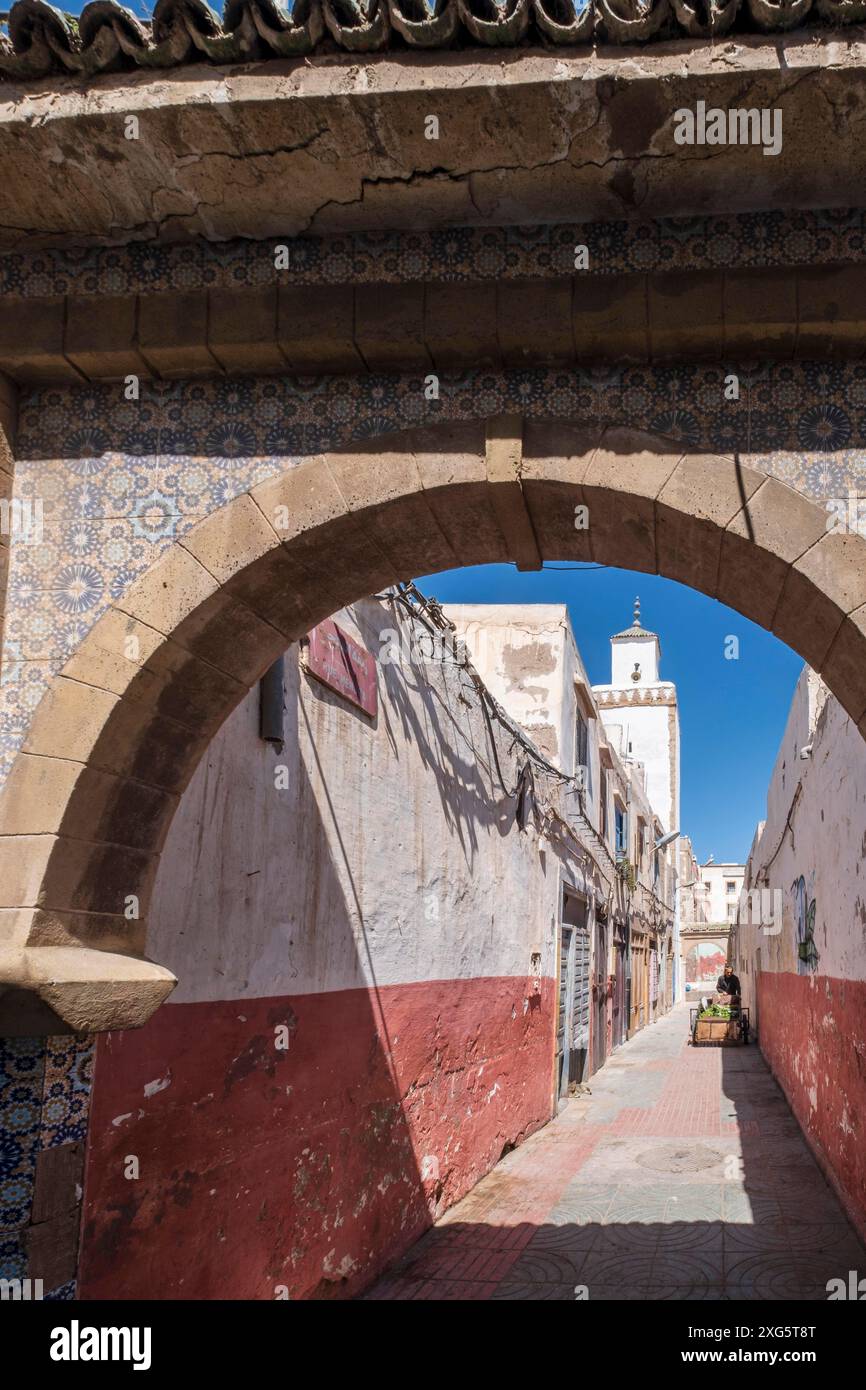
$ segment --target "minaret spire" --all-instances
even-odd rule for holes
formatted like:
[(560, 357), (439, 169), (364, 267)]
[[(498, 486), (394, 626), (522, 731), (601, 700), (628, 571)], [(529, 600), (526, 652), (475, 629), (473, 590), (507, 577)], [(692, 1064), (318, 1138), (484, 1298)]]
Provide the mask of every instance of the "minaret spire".
[(639, 596), (636, 596), (634, 607), (634, 626), (639, 628), (641, 626), (640, 617), (640, 600)]

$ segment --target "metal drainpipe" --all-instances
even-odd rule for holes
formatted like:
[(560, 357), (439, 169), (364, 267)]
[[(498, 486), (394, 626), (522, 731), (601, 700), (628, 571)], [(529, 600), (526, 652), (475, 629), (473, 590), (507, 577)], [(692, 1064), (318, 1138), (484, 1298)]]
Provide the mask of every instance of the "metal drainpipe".
[(284, 742), (284, 657), (280, 656), (272, 665), (260, 680), (260, 738), (277, 746), (278, 750), (282, 750)]

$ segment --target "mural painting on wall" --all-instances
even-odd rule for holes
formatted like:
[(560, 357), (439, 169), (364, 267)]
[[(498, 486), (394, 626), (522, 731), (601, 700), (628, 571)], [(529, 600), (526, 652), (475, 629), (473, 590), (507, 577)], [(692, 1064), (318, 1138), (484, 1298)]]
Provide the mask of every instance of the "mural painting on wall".
[(714, 986), (725, 965), (726, 956), (717, 942), (698, 942), (689, 951), (686, 958), (686, 982), (690, 984), (710, 984)]
[(816, 898), (810, 895), (812, 884), (807, 888), (805, 877), (801, 874), (792, 885), (792, 893), (794, 897), (794, 912), (797, 934), (798, 975), (806, 975), (816, 972), (819, 958), (814, 938), (816, 911)]

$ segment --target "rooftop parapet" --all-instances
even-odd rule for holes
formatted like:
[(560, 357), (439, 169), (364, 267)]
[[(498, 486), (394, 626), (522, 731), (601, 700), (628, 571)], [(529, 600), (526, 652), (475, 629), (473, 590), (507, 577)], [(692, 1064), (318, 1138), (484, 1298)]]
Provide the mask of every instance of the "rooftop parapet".
[(562, 47), (646, 42), (651, 39), (716, 38), (730, 32), (781, 32), (816, 24), (847, 25), (866, 21), (866, 0), (501, 0), (301, 0), (287, 6), (275, 0), (227, 0), (222, 17), (201, 0), (158, 0), (151, 22), (144, 22), (114, 0), (92, 0), (77, 19), (40, 0), (17, 0), (8, 14), (7, 35), (0, 35), (0, 75), (20, 82), (61, 73), (85, 78), (125, 69), (165, 69), (203, 61), (223, 65), (341, 51), (357, 54), (399, 50), (550, 45)]

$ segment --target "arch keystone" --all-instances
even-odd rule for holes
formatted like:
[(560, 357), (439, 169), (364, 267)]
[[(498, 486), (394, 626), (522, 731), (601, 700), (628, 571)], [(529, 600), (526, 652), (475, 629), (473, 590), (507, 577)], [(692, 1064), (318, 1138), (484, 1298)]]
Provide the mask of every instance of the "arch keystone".
[(522, 487), (542, 555), (545, 559), (592, 560), (589, 530), (596, 519), (590, 508), (588, 528), (575, 526), (576, 508), (587, 504), (582, 484), (588, 468), (603, 435), (599, 426), (577, 427), (558, 422), (526, 421), (524, 431), (524, 446), (521, 475)]
[(522, 572), (542, 569), (542, 557), (523, 493), (521, 477), (523, 453), (523, 420), (519, 415), (503, 415), (489, 420), (486, 435), (485, 459), (487, 479), (494, 511), (510, 557)]

